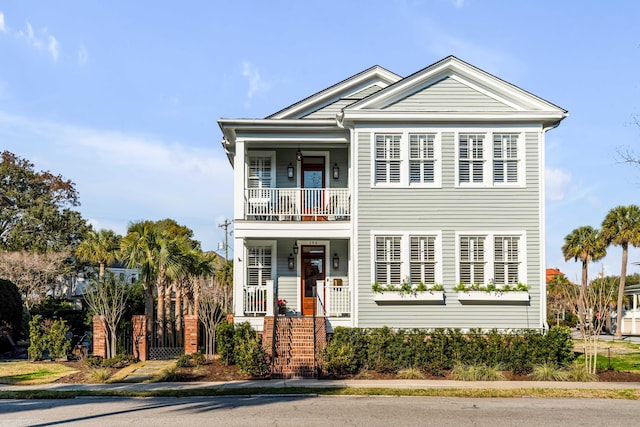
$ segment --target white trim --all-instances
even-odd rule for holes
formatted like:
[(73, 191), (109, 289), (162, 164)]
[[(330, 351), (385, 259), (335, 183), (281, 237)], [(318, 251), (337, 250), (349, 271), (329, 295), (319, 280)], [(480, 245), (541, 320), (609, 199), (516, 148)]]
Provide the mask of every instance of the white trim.
[(529, 302), (530, 299), (529, 292), (525, 291), (493, 292), (477, 291), (467, 291), (465, 292), (458, 292), (457, 295), (459, 301), (484, 301), (497, 303), (504, 302)]
[[(498, 127), (471, 127), (462, 129), (458, 127), (454, 132), (454, 171), (455, 169), (454, 184), (455, 188), (526, 188), (526, 137), (527, 129), (516, 127), (512, 128), (500, 126)], [(517, 168), (517, 183), (495, 183), (494, 180), (493, 164), (494, 160), (493, 153), (493, 138), (495, 134), (517, 134)], [(461, 135), (474, 134), (483, 134), (484, 136), (482, 148), (483, 152), (483, 177), (482, 182), (477, 183), (473, 182), (460, 183), (460, 152), (459, 148)]]
[(435, 283), (443, 284), (443, 264), (442, 241), (442, 231), (438, 230), (412, 230), (408, 231), (404, 230), (370, 230), (370, 241), (371, 277), (372, 283), (369, 284), (369, 288), (376, 280), (375, 262), (376, 258), (376, 244), (375, 239), (379, 236), (400, 236), (401, 268), (400, 273), (401, 281), (410, 276), (410, 260), (411, 246), (410, 236), (432, 236), (436, 237), (434, 246), (435, 254)]
[(392, 292), (386, 291), (382, 293), (375, 293), (373, 299), (378, 305), (389, 304), (417, 304), (440, 303), (444, 302), (444, 291), (427, 291), (408, 294), (399, 292)]
[(515, 236), (519, 237), (518, 254), (518, 261), (519, 265), (518, 272), (518, 281), (532, 288), (533, 284), (528, 283), (528, 262), (527, 255), (528, 251), (527, 244), (526, 231), (522, 230), (515, 231), (513, 230), (506, 230), (476, 231), (471, 230), (467, 231), (455, 231), (455, 250), (454, 259), (455, 261), (456, 285), (461, 282), (460, 271), (460, 238), (463, 236), (481, 236), (485, 238), (484, 245), (484, 283), (481, 285), (487, 285), (493, 280), (494, 264), (495, 263), (494, 240), (494, 236)]

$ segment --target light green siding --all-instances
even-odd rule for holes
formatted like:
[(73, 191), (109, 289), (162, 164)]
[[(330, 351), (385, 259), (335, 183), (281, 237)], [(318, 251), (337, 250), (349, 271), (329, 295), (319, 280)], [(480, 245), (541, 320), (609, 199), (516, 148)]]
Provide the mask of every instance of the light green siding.
[(385, 111), (436, 111), (440, 112), (445, 111), (463, 111), (467, 112), (486, 111), (512, 111), (514, 108), (507, 105), (452, 78), (445, 78), (432, 85), (415, 92), (392, 104), (384, 108)]
[[(486, 187), (462, 188), (456, 187), (455, 131), (442, 131), (442, 188), (372, 188), (371, 174), (372, 166), (372, 131), (356, 131), (357, 157), (358, 213), (356, 234), (358, 247), (357, 258), (358, 326), (365, 327), (391, 326), (398, 327), (522, 328), (540, 328), (544, 321), (540, 318), (541, 250), (541, 216), (539, 154), (539, 130), (529, 126), (530, 131), (525, 132), (525, 149), (526, 185), (518, 187)], [(446, 303), (438, 305), (379, 305), (374, 302), (371, 287), (374, 280), (372, 276), (372, 231), (401, 232), (440, 231), (442, 236), (442, 269)], [(457, 281), (456, 233), (466, 231), (481, 232), (523, 232), (526, 240), (527, 277), (520, 280), (529, 285), (530, 305), (504, 304), (462, 304), (453, 289)]]

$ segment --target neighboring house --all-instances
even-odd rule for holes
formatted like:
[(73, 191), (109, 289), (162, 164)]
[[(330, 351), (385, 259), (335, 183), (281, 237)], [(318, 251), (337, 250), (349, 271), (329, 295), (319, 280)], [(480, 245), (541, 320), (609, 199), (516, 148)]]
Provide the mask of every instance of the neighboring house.
[(557, 276), (563, 276), (564, 274), (557, 268), (547, 268), (546, 271), (546, 282), (544, 282), (548, 284), (550, 280), (551, 280)]
[[(277, 311), (276, 300), (286, 300), (287, 316), (324, 316), (329, 333), (335, 326), (414, 328), (546, 328), (545, 285), (544, 166), (545, 134), (568, 115), (563, 109), (454, 57), (450, 56), (405, 78), (376, 65), (263, 119), (218, 119), (224, 136), (222, 144), (234, 169), (234, 321), (249, 321), (259, 332)], [(459, 283), (512, 288), (526, 283), (528, 292), (458, 292)], [(413, 294), (373, 291), (374, 282), (380, 288), (407, 286), (436, 289)]]

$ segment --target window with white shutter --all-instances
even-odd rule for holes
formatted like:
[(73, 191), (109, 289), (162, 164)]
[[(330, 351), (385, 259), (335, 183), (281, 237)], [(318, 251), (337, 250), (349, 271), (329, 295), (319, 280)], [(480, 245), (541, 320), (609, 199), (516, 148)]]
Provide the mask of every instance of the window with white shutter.
[(436, 261), (435, 246), (436, 236), (410, 236), (410, 283), (414, 285), (421, 283), (428, 285), (433, 285), (436, 281)]
[(493, 134), (493, 183), (518, 183), (518, 134)]
[(519, 236), (494, 236), (494, 283), (499, 287), (505, 285), (517, 285), (519, 281), (518, 273), (519, 269)]
[(483, 147), (485, 134), (459, 134), (458, 152), (459, 166), (458, 170), (459, 176), (459, 183), (482, 183), (484, 176), (483, 170), (484, 168), (484, 162)]
[(400, 183), (400, 166), (401, 164), (400, 149), (401, 134), (375, 134), (375, 183)]
[(409, 158), (409, 179), (410, 183), (435, 183), (435, 134), (409, 134), (410, 157)]
[(389, 285), (399, 286), (401, 281), (401, 236), (376, 236), (375, 241), (375, 281), (384, 286)]
[(250, 286), (266, 285), (266, 281), (271, 279), (272, 263), (272, 247), (247, 247), (248, 254), (247, 271), (247, 285)]
[(460, 247), (459, 259), (460, 281), (466, 285), (470, 285), (478, 283), (485, 284), (485, 277), (484, 273), (485, 265), (485, 253), (484, 249), (486, 236), (460, 236)]
[(272, 158), (260, 156), (261, 157), (249, 157), (248, 183), (248, 188), (271, 188), (272, 180)]

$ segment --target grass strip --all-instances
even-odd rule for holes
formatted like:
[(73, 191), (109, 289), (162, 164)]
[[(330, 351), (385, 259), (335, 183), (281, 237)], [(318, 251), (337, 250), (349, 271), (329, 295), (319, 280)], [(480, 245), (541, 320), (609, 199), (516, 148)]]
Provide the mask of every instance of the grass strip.
[(586, 398), (640, 400), (640, 389), (566, 389), (531, 388), (515, 389), (468, 389), (446, 388), (417, 389), (377, 388), (323, 388), (303, 387), (269, 388), (257, 387), (255, 388), (225, 388), (173, 390), (146, 390), (142, 391), (130, 390), (69, 390), (65, 391), (45, 390), (14, 390), (0, 391), (0, 399), (68, 399), (83, 396), (136, 397), (195, 397), (214, 396), (267, 395), (271, 394), (286, 395), (314, 394), (328, 396), (409, 396), (442, 397), (493, 398), (521, 398), (525, 397), (548, 398)]

